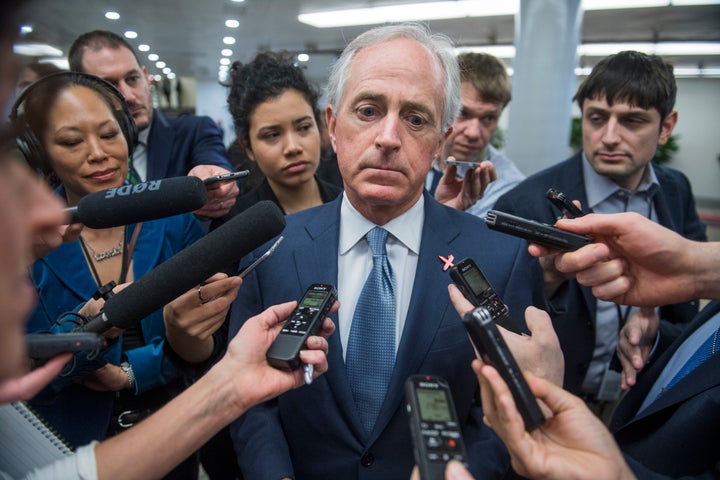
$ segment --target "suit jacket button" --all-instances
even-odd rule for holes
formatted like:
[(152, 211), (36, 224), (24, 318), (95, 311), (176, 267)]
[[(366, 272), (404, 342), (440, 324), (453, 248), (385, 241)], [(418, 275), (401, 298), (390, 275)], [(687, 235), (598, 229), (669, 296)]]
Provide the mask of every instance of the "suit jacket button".
[(361, 462), (362, 466), (367, 467), (369, 467), (373, 465), (375, 459), (373, 454), (368, 452), (368, 453), (363, 454), (361, 458)]

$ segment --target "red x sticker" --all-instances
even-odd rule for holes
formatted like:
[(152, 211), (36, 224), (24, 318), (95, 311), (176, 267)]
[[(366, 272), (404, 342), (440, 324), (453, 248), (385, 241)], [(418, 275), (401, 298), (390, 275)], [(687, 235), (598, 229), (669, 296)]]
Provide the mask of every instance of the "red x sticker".
[(443, 271), (447, 271), (450, 268), (454, 266), (454, 255), (450, 254), (449, 254), (447, 258), (443, 256), (438, 256), (439, 260), (444, 263), (443, 267)]

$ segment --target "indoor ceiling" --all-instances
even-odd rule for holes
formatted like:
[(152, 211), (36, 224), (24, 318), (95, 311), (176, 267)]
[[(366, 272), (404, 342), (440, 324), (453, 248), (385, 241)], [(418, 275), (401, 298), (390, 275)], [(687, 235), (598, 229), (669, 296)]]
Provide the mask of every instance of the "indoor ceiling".
[[(310, 60), (305, 64), (309, 78), (322, 83), (334, 58), (347, 42), (369, 26), (320, 29), (298, 22), (297, 13), (329, 9), (357, 8), (361, 6), (406, 3), (402, 1), (290, 0), (246, 0), (242, 3), (225, 0), (29, 0), (20, 17), (21, 22), (31, 24), (34, 30), (23, 37), (21, 41), (47, 43), (60, 49), (65, 55), (74, 38), (81, 33), (96, 29), (108, 29), (121, 34), (128, 29), (138, 32), (138, 38), (128, 41), (135, 46), (145, 42), (178, 76), (195, 78), (200, 81), (217, 79), (222, 48), (233, 49), (231, 60), (249, 61), (258, 50), (285, 50), (310, 53)], [(583, 16), (582, 43), (614, 42), (693, 41), (720, 41), (720, 4), (697, 6), (685, 6), (587, 11)], [(428, 23), (433, 31), (446, 33), (460, 46), (502, 44), (512, 44), (514, 36), (514, 17), (509, 15), (490, 17), (432, 21)], [(677, 66), (691, 66), (720, 67), (720, 55), (685, 57), (664, 57)], [(113, 21), (103, 17), (106, 10), (116, 10), (121, 19)], [(239, 20), (239, 28), (227, 28), (224, 21), (230, 17)], [(592, 66), (598, 58), (582, 57), (579, 62), (584, 66)], [(228, 46), (221, 41), (226, 35), (236, 38), (236, 45)], [(160, 71), (149, 60), (146, 65), (152, 74)]]

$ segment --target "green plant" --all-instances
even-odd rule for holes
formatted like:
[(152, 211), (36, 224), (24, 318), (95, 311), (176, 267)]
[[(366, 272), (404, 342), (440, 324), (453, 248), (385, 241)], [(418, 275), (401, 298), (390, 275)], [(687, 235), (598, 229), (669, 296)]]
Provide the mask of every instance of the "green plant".
[[(656, 153), (652, 161), (657, 164), (662, 164), (670, 162), (679, 149), (678, 140), (679, 136), (674, 134), (668, 138), (666, 143), (657, 147)], [(573, 151), (576, 151), (582, 148), (582, 125), (580, 117), (574, 117), (571, 123), (569, 144)]]

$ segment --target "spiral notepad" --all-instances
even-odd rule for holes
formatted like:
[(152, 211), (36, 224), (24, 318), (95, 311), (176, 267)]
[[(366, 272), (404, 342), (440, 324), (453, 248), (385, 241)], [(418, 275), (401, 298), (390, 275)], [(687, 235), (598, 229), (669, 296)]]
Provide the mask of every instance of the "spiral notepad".
[(22, 402), (0, 405), (0, 471), (8, 474), (13, 478), (21, 477), (36, 468), (50, 464), (57, 460), (73, 454), (72, 450), (37, 416)]

